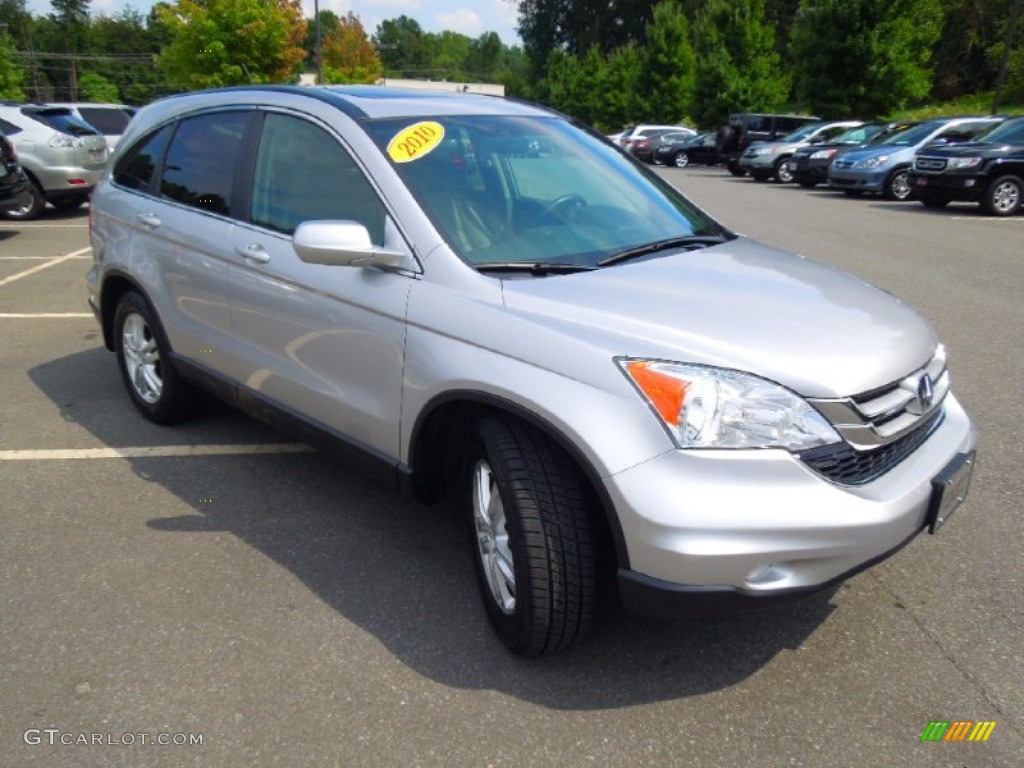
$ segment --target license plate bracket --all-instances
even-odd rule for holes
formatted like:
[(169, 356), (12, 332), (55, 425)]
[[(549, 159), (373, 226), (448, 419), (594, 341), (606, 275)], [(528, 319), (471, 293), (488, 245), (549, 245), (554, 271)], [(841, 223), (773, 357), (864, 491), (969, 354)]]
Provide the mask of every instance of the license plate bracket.
[(949, 520), (953, 513), (966, 497), (974, 467), (976, 452), (972, 451), (968, 453), (958, 454), (932, 481), (932, 492), (926, 522), (929, 533), (934, 535), (943, 524)]

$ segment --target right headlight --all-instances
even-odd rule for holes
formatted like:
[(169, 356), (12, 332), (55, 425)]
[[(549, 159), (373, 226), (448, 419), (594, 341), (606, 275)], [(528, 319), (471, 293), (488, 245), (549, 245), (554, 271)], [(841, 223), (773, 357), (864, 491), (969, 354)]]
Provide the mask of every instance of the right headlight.
[(865, 168), (875, 168), (884, 164), (889, 159), (888, 155), (883, 154), (881, 155), (874, 155), (858, 162), (856, 167)]
[(646, 399), (680, 448), (780, 448), (797, 451), (841, 441), (840, 437), (822, 415), (795, 393), (777, 384), (747, 373), (707, 366), (645, 359), (617, 359), (619, 366)]

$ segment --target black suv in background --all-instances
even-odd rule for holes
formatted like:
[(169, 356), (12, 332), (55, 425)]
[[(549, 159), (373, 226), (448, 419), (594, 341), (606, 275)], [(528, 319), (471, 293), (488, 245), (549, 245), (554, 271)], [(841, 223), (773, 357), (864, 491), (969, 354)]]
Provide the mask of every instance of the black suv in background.
[(0, 131), (0, 211), (4, 211), (24, 204), (23, 199), (27, 194), (30, 182), (20, 167), (15, 150), (2, 131)]
[(738, 162), (740, 157), (753, 142), (774, 141), (811, 122), (820, 121), (819, 117), (809, 116), (756, 113), (737, 113), (730, 116), (727, 123), (718, 130), (717, 148), (720, 159), (734, 176), (743, 176), (746, 172), (738, 166)]
[(919, 201), (928, 208), (941, 208), (953, 201), (978, 202), (985, 213), (997, 216), (1009, 216), (1021, 210), (1024, 196), (1024, 117), (1007, 119), (971, 142), (946, 147), (930, 146), (916, 153), (913, 167), (909, 174), (909, 182)]

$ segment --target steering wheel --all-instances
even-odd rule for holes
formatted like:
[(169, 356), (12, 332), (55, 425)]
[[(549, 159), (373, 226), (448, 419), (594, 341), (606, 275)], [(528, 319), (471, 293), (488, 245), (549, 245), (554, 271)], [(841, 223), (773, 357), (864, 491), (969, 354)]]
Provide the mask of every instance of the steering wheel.
[(543, 210), (541, 214), (542, 218), (555, 217), (564, 221), (571, 220), (577, 212), (588, 205), (587, 201), (579, 195), (570, 193), (559, 196), (547, 205)]

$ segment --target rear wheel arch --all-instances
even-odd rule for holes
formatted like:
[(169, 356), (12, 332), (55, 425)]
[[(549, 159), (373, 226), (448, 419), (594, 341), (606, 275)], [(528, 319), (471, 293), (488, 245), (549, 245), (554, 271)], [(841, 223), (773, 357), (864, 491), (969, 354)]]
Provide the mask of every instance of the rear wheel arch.
[(412, 494), (419, 500), (426, 503), (438, 502), (458, 493), (462, 454), (472, 437), (477, 423), (484, 418), (495, 416), (520, 420), (545, 435), (571, 459), (585, 481), (590, 498), (590, 505), (599, 548), (599, 562), (603, 571), (614, 576), (616, 568), (629, 568), (629, 559), (623, 532), (612, 502), (597, 471), (579, 448), (558, 428), (542, 417), (518, 404), (486, 392), (462, 390), (445, 393), (433, 398), (422, 411), (411, 434), (409, 455)]
[(100, 319), (105, 347), (109, 350), (114, 351), (114, 318), (122, 296), (129, 291), (137, 292), (153, 307), (153, 303), (144, 289), (133, 280), (122, 273), (116, 272), (105, 277), (100, 294), (101, 317)]

